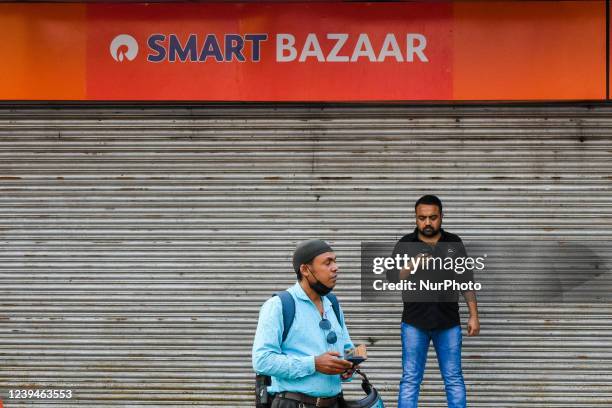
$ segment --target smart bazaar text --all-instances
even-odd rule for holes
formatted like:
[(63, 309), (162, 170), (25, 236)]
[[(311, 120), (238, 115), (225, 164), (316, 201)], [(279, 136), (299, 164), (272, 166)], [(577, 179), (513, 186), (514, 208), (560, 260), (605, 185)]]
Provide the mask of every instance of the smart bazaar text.
[[(360, 61), (381, 62), (388, 60), (396, 62), (429, 62), (425, 52), (427, 44), (426, 36), (418, 33), (411, 33), (397, 37), (392, 33), (387, 33), (382, 41), (372, 41), (367, 33), (362, 33), (357, 36), (352, 36), (346, 33), (335, 33), (321, 34), (309, 33), (301, 43), (294, 34), (280, 33), (275, 35), (276, 62), (304, 62), (313, 60), (319, 62), (356, 62)], [(214, 34), (179, 36), (175, 34), (154, 34), (149, 36), (147, 42), (149, 49), (147, 62), (205, 62), (210, 61), (219, 62), (246, 61), (259, 62), (262, 58), (262, 43), (269, 41), (269, 35), (264, 33), (255, 33), (251, 34), (228, 34), (218, 37)]]

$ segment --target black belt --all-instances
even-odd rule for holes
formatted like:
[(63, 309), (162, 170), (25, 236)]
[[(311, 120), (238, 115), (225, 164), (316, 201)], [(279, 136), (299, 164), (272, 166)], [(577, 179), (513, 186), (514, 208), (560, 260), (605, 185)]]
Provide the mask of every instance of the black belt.
[(331, 407), (335, 405), (338, 401), (338, 396), (330, 397), (312, 397), (301, 393), (287, 392), (282, 392), (276, 395), (286, 399), (289, 399), (300, 402), (317, 407)]

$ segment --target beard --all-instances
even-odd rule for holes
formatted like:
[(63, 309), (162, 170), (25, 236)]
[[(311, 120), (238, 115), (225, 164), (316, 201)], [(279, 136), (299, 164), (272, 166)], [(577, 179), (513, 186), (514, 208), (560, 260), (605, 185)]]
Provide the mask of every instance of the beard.
[(439, 229), (434, 229), (433, 227), (429, 226), (428, 226), (421, 230), (419, 228), (419, 232), (423, 235), (427, 237), (432, 237), (436, 235), (439, 231)]

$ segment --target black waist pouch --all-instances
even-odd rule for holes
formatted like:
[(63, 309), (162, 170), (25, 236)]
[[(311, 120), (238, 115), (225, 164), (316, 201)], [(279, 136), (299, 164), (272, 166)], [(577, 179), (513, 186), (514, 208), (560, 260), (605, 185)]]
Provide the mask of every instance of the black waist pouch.
[(271, 384), (271, 377), (265, 375), (257, 374), (256, 377), (255, 391), (256, 393), (256, 408), (271, 408), (272, 398), (268, 393), (266, 388)]

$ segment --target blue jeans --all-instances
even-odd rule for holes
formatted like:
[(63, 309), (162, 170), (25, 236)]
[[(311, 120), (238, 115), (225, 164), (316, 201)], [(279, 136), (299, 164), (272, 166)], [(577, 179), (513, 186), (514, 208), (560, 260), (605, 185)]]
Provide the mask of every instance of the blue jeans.
[(419, 392), (425, 369), (429, 344), (432, 339), (434, 345), (441, 373), (445, 386), (448, 408), (466, 408), (466, 391), (461, 366), (461, 351), (462, 337), (460, 325), (448, 329), (430, 330), (423, 330), (402, 322), (401, 327), (402, 353), (402, 362), (403, 372), (400, 385), (398, 408), (417, 408)]

